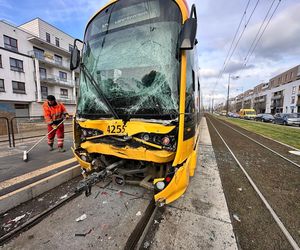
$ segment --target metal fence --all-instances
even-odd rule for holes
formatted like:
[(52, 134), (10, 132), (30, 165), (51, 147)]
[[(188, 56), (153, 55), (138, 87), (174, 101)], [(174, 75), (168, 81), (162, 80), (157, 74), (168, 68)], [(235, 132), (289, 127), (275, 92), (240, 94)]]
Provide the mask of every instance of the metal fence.
[(12, 147), (11, 137), (10, 136), (10, 132), (9, 119), (6, 117), (0, 117), (0, 122), (1, 120), (0, 127), (0, 143), (3, 142), (7, 142), (9, 143), (9, 147)]
[[(18, 117), (14, 117), (10, 119), (6, 117), (0, 117), (0, 121), (2, 120), (5, 122), (1, 122), (0, 129), (0, 143), (3, 142), (3, 143), (8, 142), (10, 147), (15, 147), (16, 141), (20, 141), (37, 137), (43, 136), (47, 134), (47, 125), (44, 120), (44, 116), (22, 116)], [(65, 129), (65, 133), (72, 132), (72, 119), (64, 121)]]

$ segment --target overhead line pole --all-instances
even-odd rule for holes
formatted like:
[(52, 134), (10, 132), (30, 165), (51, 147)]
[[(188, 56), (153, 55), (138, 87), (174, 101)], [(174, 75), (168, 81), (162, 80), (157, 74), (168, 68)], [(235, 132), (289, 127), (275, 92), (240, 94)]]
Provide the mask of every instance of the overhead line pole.
[(226, 116), (228, 116), (229, 106), (229, 96), (230, 82), (230, 72), (229, 74), (228, 83), (227, 98), (226, 114)]

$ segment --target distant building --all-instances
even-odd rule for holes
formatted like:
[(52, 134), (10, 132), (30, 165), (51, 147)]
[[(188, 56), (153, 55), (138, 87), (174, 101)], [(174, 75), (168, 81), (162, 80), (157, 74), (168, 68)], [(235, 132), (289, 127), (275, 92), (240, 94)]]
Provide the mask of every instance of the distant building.
[(38, 116), (42, 115), (42, 105), (48, 95), (53, 94), (57, 100), (64, 103), (69, 113), (75, 113), (76, 98), (79, 76), (79, 71), (70, 71), (69, 67), (70, 57), (70, 52), (73, 46), (74, 38), (39, 18), (37, 18), (17, 27), (4, 21), (0, 21), (0, 116)]
[(254, 108), (257, 113), (273, 113), (271, 114), (280, 113), (300, 113), (300, 64), (270, 79), (269, 83), (262, 83), (254, 87), (253, 89), (245, 91), (245, 92), (235, 97), (235, 107), (237, 112), (242, 108)]

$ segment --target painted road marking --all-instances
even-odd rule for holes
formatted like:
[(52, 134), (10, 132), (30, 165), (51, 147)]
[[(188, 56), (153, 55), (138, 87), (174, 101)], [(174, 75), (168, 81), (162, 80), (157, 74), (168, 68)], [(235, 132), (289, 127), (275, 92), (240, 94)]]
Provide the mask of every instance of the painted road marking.
[(300, 151), (289, 151), (289, 153), (300, 156)]
[(27, 180), (38, 176), (66, 165), (71, 163), (76, 162), (76, 158), (72, 158), (70, 159), (56, 163), (40, 169), (27, 173), (23, 175), (12, 178), (13, 179), (6, 180), (0, 183), (0, 190), (7, 188), (16, 184)]

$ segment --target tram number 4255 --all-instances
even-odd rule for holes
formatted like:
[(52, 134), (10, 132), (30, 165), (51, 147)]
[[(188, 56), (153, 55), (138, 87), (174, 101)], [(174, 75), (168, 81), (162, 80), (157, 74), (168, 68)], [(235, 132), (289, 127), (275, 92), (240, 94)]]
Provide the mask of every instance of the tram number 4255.
[(125, 125), (109, 125), (107, 128), (107, 132), (110, 133), (124, 133), (125, 131)]

